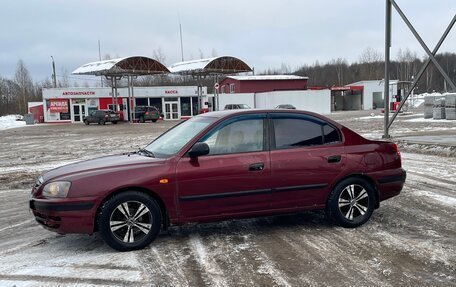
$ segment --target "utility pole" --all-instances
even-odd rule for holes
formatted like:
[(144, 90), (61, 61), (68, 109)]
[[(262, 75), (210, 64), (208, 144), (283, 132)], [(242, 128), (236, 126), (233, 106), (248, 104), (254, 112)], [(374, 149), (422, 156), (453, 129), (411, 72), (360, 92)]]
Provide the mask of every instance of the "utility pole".
[[(101, 47), (100, 40), (98, 40), (98, 49), (99, 57), (99, 61), (101, 61)], [(103, 77), (100, 77), (101, 87), (103, 87)]]
[(180, 36), (181, 52), (181, 61), (184, 62), (183, 46), (182, 33), (182, 29), (180, 20), (180, 16), (178, 14), (179, 24)]
[(53, 72), (52, 76), (53, 86), (55, 89), (57, 86), (56, 77), (55, 68), (55, 64), (53, 56), (51, 56), (52, 62), (52, 66)]
[(389, 70), (390, 58), (391, 36), (391, 4), (390, 0), (386, 0), (385, 31), (385, 63), (384, 94), (384, 133), (383, 138), (390, 138), (389, 131), (389, 96), (390, 98), (389, 91), (390, 90), (389, 83)]

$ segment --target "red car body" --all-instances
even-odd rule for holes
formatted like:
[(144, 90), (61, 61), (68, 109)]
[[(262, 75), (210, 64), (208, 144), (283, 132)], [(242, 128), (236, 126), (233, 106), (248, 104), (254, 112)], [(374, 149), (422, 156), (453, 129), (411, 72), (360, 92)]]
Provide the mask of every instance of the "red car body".
[[(37, 221), (47, 229), (61, 233), (92, 233), (97, 231), (97, 218), (103, 204), (110, 196), (129, 190), (145, 192), (157, 201), (163, 215), (163, 227), (191, 222), (204, 222), (321, 209), (326, 207), (330, 193), (340, 181), (350, 177), (361, 178), (371, 184), (375, 190), (375, 208), (382, 201), (399, 194), (405, 182), (406, 174), (401, 167), (400, 153), (392, 142), (367, 140), (349, 129), (323, 116), (309, 112), (284, 110), (238, 110), (207, 113), (197, 117), (213, 117), (214, 121), (190, 140), (173, 156), (166, 158), (147, 157), (139, 154), (127, 154), (108, 156), (63, 166), (45, 173), (33, 189), (30, 207)], [(279, 150), (268, 147), (261, 151), (205, 156), (194, 159), (188, 156), (188, 152), (196, 142), (215, 126), (236, 116), (264, 114), (266, 120), (271, 115), (289, 114), (310, 116), (326, 122), (338, 130), (341, 141), (331, 144)], [(43, 196), (42, 191), (47, 182), (62, 180), (71, 182), (71, 188), (66, 198), (51, 198)], [(269, 141), (270, 133), (265, 133), (265, 141)]]

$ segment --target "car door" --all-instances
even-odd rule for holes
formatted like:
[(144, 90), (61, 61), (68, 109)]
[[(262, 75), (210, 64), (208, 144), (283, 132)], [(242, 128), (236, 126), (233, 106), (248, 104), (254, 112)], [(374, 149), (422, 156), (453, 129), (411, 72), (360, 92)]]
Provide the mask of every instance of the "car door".
[(193, 159), (183, 156), (177, 166), (178, 196), (180, 216), (187, 219), (201, 219), (215, 217), (220, 218), (231, 217), (235, 214), (244, 214), (269, 209), (270, 197), (270, 161), (267, 143), (266, 114), (257, 114), (235, 117), (224, 121), (201, 138), (199, 142), (206, 142), (210, 150), (210, 154)]
[(273, 192), (271, 202), (272, 206), (277, 209), (310, 206), (320, 207), (324, 206), (331, 184), (344, 170), (346, 159), (340, 133), (337, 128), (318, 118), (302, 114), (288, 113), (270, 113), (271, 139), (271, 175)]

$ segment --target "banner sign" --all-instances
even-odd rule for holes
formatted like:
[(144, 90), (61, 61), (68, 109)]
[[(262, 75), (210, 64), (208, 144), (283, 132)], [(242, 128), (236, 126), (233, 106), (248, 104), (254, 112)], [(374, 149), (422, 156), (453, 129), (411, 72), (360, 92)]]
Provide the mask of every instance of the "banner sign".
[(68, 104), (68, 100), (52, 99), (50, 99), (49, 102), (49, 108), (51, 113), (68, 113), (69, 111)]

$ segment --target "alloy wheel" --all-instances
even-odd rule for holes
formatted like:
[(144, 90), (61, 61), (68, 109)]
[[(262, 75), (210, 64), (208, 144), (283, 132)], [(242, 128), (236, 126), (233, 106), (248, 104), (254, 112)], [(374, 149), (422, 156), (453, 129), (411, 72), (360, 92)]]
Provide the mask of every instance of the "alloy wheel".
[(344, 217), (348, 220), (352, 221), (364, 216), (368, 212), (369, 204), (369, 197), (368, 193), (365, 188), (360, 185), (356, 184), (352, 184), (345, 187), (342, 191), (339, 196), (338, 203), (339, 210)]
[(110, 229), (115, 238), (120, 241), (126, 243), (135, 243), (145, 238), (150, 233), (153, 222), (153, 217), (148, 207), (142, 203), (137, 201), (127, 201), (118, 205), (111, 214), (110, 219)]

